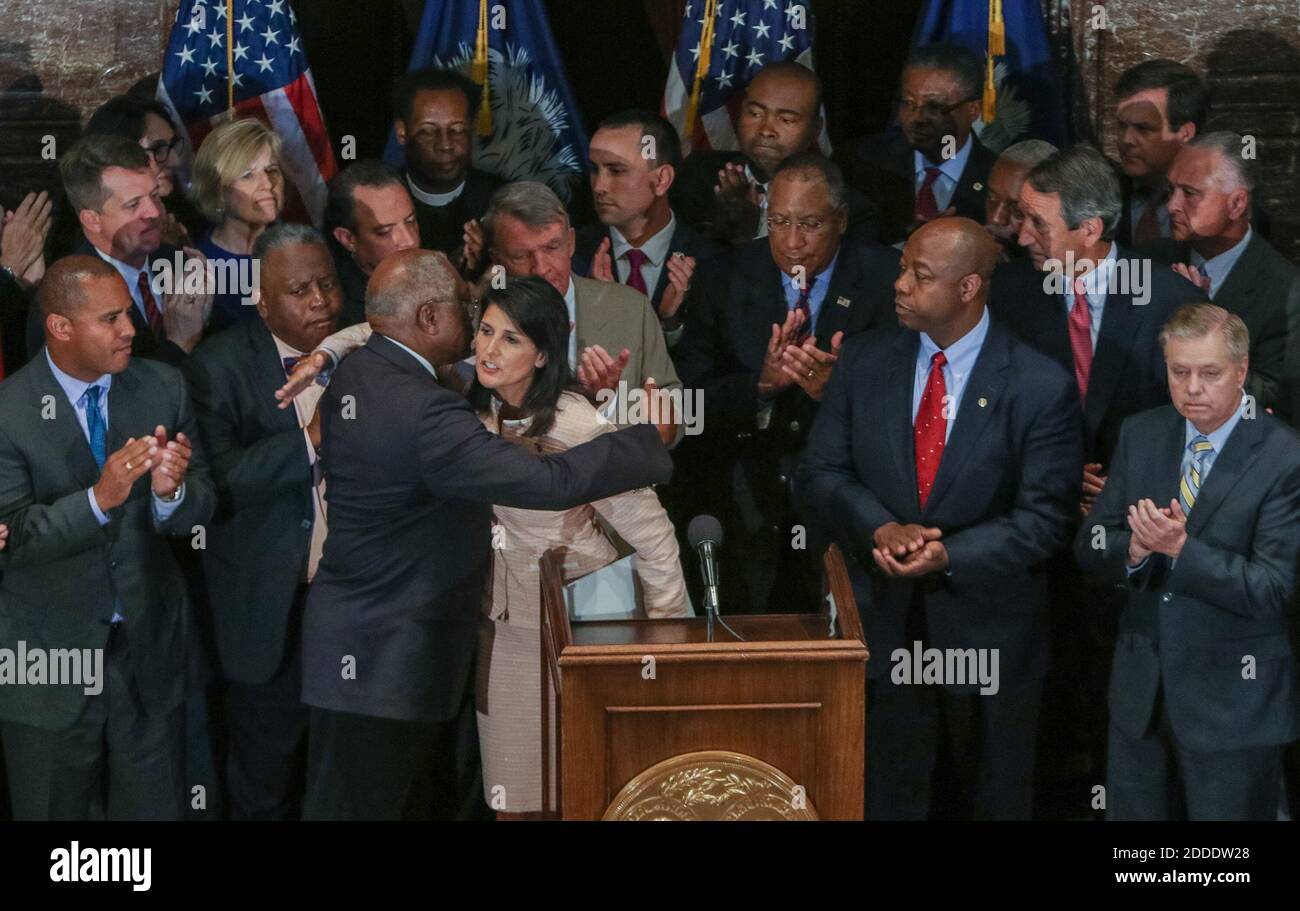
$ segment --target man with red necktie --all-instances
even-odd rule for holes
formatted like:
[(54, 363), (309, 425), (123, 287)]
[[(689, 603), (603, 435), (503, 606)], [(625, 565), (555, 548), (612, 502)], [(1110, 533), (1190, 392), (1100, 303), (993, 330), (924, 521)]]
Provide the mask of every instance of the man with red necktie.
[[(1029, 818), (1040, 698), (1047, 665), (1047, 591), (1040, 564), (1067, 541), (1083, 456), (1076, 384), (1058, 364), (1019, 341), (985, 310), (989, 279), (1000, 254), (996, 243), (976, 221), (963, 218), (939, 218), (916, 230), (905, 245), (895, 291), (900, 329), (866, 334), (846, 341), (830, 379), (795, 483), (804, 510), (820, 516), (850, 560), (850, 573), (867, 637), (876, 658), (868, 664), (866, 790), (868, 819)], [(966, 657), (933, 675), (914, 665), (929, 648)]]

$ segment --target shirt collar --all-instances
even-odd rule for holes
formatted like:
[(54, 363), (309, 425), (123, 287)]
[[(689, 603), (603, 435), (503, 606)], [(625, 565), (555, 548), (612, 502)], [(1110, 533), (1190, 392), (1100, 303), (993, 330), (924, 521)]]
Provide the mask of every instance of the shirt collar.
[[(1090, 304), (1095, 305), (1099, 302), (1104, 302), (1105, 297), (1111, 285), (1111, 277), (1116, 261), (1116, 245), (1112, 241), (1106, 255), (1097, 263), (1095, 267), (1081, 278), (1085, 288), (1085, 292)], [(1072, 283), (1068, 289), (1068, 297), (1073, 300), (1074, 291)]]
[[(667, 255), (676, 226), (675, 215), (670, 211), (670, 218), (667, 224), (642, 244), (639, 249), (646, 255), (649, 262), (657, 267), (661, 266)], [(610, 233), (612, 240), (612, 253), (615, 260), (622, 258), (633, 246), (616, 227), (610, 226)]]
[(758, 179), (752, 170), (748, 162), (745, 163), (745, 174), (748, 180), (757, 184), (765, 197), (768, 189), (768, 184), (760, 181)]
[[(825, 296), (835, 269), (838, 258), (839, 248), (837, 248), (836, 253), (824, 269), (813, 276), (813, 284), (809, 294), (810, 302), (818, 302)], [(796, 301), (801, 290), (795, 283), (795, 277), (782, 273), (782, 283), (788, 303)]]
[(80, 402), (87, 389), (91, 386), (100, 386), (104, 391), (101, 395), (101, 401), (111, 387), (112, 374), (105, 373), (92, 382), (87, 382), (76, 378), (61, 370), (55, 363), (47, 347), (44, 354), (54, 377), (67, 396), (70, 402), (75, 405)]
[(399, 341), (383, 334), (382, 337), (386, 339), (406, 352), (416, 359), (420, 365), (424, 367), (436, 380), (437, 378), (436, 372), (433, 366), (428, 360), (418, 353)]
[[(1228, 439), (1242, 417), (1242, 410), (1240, 406), (1222, 425), (1210, 433), (1204, 434), (1212, 445), (1216, 457), (1221, 453)], [(1201, 434), (1190, 420), (1185, 419), (1185, 448), (1190, 445), (1191, 441)]]
[(570, 313), (574, 313), (576, 305), (576, 288), (572, 276), (570, 276), (569, 282), (566, 290), (564, 294), (565, 301)]
[(1215, 256), (1207, 259), (1193, 249), (1191, 256), (1192, 264), (1211, 278), (1211, 298), (1231, 272), (1234, 267), (1253, 237), (1253, 230), (1248, 226), (1247, 232), (1234, 246)]
[(101, 259), (113, 267), (122, 277), (133, 296), (137, 287), (139, 274), (148, 268), (148, 258), (142, 267), (135, 267), (115, 258), (96, 247), (92, 247)]
[(463, 192), (465, 185), (464, 181), (456, 188), (448, 193), (436, 194), (426, 192), (417, 187), (409, 175), (405, 176), (407, 185), (413, 197), (423, 204), (435, 207), (443, 207), (456, 200)]
[[(281, 357), (300, 357), (305, 356), (306, 352), (300, 351), (273, 333), (271, 333), (274, 342)], [(396, 345), (401, 343), (394, 342)]]
[(954, 182), (959, 181), (971, 153), (974, 134), (972, 130), (961, 149), (951, 158), (938, 163), (931, 162), (919, 151), (914, 150), (914, 165), (917, 179), (923, 179), (926, 168), (937, 166), (942, 173)]
[(982, 347), (990, 325), (990, 317), (986, 306), (976, 325), (962, 337), (951, 344), (945, 349), (940, 349), (927, 333), (921, 332), (920, 337), (921, 345), (920, 349), (925, 365), (929, 364), (935, 353), (943, 350), (948, 366), (954, 374), (962, 376), (968, 375), (975, 359)]

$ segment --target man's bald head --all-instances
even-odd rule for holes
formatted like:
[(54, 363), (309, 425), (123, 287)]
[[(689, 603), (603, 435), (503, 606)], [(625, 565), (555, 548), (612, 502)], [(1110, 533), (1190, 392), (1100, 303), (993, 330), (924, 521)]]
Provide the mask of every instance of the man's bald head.
[(58, 260), (49, 267), (37, 290), (37, 301), (43, 316), (54, 314), (71, 318), (91, 300), (90, 285), (97, 280), (120, 280), (119, 274), (100, 257), (79, 254), (67, 256)]
[(997, 243), (979, 223), (964, 217), (947, 217), (932, 220), (914, 232), (909, 242), (914, 239), (925, 249), (927, 258), (940, 263), (945, 274), (957, 277), (973, 274), (979, 276), (985, 290), (1000, 256)]
[(979, 223), (966, 218), (944, 217), (929, 221), (910, 236), (904, 248), (900, 275), (895, 284), (897, 314), (902, 325), (928, 334), (942, 349), (969, 333), (983, 316), (989, 281), (999, 256), (998, 244)]
[(412, 348), (436, 365), (451, 363), (463, 355), (469, 343), (468, 287), (446, 256), (437, 250), (410, 249), (391, 254), (378, 265), (368, 281), (366, 295), (366, 316), (373, 329)]

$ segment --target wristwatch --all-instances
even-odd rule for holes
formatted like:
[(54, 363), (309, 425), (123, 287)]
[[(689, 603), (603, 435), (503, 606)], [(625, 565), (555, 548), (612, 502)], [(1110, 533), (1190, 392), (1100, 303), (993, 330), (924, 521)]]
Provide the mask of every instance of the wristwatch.
[(170, 496), (166, 497), (158, 496), (159, 502), (170, 503), (177, 502), (183, 496), (185, 488), (185, 484), (183, 481)]

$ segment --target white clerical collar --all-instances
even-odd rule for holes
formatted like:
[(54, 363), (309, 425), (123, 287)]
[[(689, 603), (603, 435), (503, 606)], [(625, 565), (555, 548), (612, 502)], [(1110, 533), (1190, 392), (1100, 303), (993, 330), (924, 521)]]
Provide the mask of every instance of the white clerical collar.
[(448, 205), (459, 197), (463, 192), (465, 185), (464, 181), (456, 188), (448, 193), (438, 194), (429, 193), (422, 190), (416, 185), (408, 174), (406, 180), (409, 189), (413, 197), (421, 203), (434, 207), (442, 207)]

